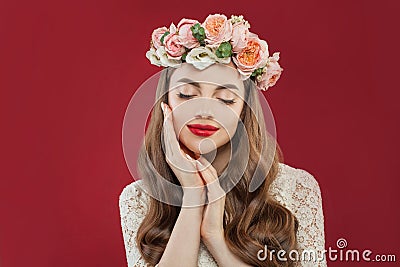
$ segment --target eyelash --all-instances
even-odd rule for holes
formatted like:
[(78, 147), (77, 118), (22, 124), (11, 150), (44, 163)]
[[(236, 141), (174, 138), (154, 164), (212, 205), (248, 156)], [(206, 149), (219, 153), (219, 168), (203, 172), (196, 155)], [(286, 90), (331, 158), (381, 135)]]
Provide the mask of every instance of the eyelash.
[[(220, 98), (218, 98), (219, 100), (228, 105), (230, 105), (236, 103), (236, 101), (232, 100), (228, 100)], [(177, 96), (184, 99), (189, 99), (193, 97), (193, 95), (187, 95), (182, 93), (178, 93)]]

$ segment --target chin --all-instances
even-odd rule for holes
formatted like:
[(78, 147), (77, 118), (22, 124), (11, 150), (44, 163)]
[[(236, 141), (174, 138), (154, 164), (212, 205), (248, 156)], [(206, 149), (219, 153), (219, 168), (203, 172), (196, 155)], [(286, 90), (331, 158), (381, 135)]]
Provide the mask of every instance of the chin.
[(210, 145), (203, 143), (200, 147), (200, 142), (196, 141), (194, 142), (190, 142), (187, 144), (184, 145), (190, 150), (196, 154), (206, 154), (215, 150), (215, 146), (214, 145)]
[(200, 138), (202, 139), (196, 138), (189, 138), (187, 139), (182, 141), (182, 142), (186, 147), (188, 149), (196, 154), (207, 154), (214, 151), (219, 148), (225, 145), (228, 142), (218, 142), (222, 140), (215, 140), (211, 138)]

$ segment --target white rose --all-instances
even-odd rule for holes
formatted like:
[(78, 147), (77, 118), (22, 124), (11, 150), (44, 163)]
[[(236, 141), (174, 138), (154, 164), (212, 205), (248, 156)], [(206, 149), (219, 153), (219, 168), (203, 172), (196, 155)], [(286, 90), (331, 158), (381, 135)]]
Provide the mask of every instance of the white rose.
[(148, 58), (150, 60), (151, 64), (158, 66), (161, 66), (161, 62), (160, 59), (157, 54), (155, 49), (153, 48), (154, 47), (150, 48), (150, 50), (146, 52), (146, 58)]
[(210, 49), (206, 47), (200, 46), (201, 47), (194, 48), (187, 54), (186, 58), (186, 62), (191, 64), (197, 68), (198, 69), (202, 70), (213, 64), (217, 61), (215, 54)]
[(166, 53), (165, 48), (164, 46), (160, 46), (156, 51), (157, 56), (159, 57), (161, 66), (166, 67), (170, 66), (173, 67), (179, 67), (181, 63), (181, 60), (169, 59), (168, 56), (167, 51)]

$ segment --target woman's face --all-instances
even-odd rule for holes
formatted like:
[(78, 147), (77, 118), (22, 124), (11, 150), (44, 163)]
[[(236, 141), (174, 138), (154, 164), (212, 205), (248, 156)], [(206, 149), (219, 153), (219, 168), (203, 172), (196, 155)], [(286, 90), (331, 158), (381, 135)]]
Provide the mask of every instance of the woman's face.
[(168, 93), (168, 103), (172, 110), (174, 124), (174, 128), (180, 142), (190, 150), (197, 154), (206, 154), (228, 143), (233, 136), (236, 130), (244, 103), (245, 88), (239, 74), (232, 62), (228, 65), (224, 64), (214, 64), (203, 70), (199, 70), (187, 63), (183, 63), (182, 66), (175, 70), (170, 79), (170, 85)]

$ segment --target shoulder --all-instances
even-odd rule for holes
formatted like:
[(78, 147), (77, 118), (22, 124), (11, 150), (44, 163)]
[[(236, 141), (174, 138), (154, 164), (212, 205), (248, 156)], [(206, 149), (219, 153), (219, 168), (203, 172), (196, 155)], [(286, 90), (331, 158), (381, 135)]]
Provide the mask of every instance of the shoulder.
[(321, 196), (321, 192), (319, 184), (316, 178), (310, 172), (303, 169), (294, 167), (284, 163), (279, 163), (279, 170), (277, 176), (271, 185), (270, 190), (272, 195), (280, 202), (286, 206), (303, 205), (307, 202), (315, 202), (320, 200)]
[(304, 169), (294, 167), (284, 163), (279, 163), (279, 170), (276, 178), (273, 183), (283, 185), (292, 189), (296, 189), (298, 187), (302, 187), (315, 190), (320, 191), (319, 183), (312, 173)]
[(124, 200), (128, 198), (135, 197), (141, 198), (143, 193), (144, 195), (145, 193), (142, 188), (143, 186), (142, 180), (136, 180), (129, 184), (124, 187), (121, 192), (119, 198), (120, 199)]
[(121, 215), (122, 216), (126, 215), (131, 212), (140, 213), (144, 214), (147, 210), (149, 197), (147, 193), (144, 191), (143, 184), (142, 180), (137, 180), (125, 186), (121, 192), (119, 196), (119, 204)]

